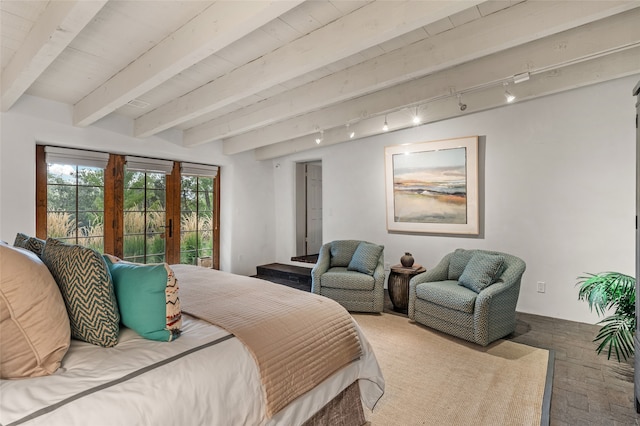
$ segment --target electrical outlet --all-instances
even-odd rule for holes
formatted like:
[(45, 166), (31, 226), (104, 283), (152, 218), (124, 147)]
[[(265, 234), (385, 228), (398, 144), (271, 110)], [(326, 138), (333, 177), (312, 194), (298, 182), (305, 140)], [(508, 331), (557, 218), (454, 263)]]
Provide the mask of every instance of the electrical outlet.
[(540, 293), (545, 293), (546, 287), (545, 282), (543, 282), (539, 281), (538, 283), (537, 281), (537, 292)]
[(387, 271), (391, 270), (390, 269), (390, 263), (385, 262), (384, 266), (384, 270)]

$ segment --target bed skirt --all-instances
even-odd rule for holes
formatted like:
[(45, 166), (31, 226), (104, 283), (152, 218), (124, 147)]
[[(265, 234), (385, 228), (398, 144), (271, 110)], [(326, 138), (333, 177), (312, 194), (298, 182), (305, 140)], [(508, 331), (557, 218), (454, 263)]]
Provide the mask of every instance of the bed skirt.
[(361, 426), (366, 423), (361, 398), (360, 389), (357, 381), (349, 386), (328, 403), (319, 411), (303, 424), (303, 426)]

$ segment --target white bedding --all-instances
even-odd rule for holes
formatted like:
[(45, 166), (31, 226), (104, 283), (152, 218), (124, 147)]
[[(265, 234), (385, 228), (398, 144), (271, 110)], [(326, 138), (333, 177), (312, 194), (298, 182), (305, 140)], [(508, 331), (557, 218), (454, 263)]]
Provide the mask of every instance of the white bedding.
[(259, 373), (251, 355), (237, 339), (218, 327), (185, 315), (182, 336), (173, 342), (157, 342), (143, 339), (130, 329), (122, 329), (119, 344), (112, 348), (104, 348), (73, 340), (59, 370), (52, 376), (18, 380), (0, 380), (0, 425), (7, 426), (15, 424), (36, 425), (91, 425), (95, 426), (128, 425), (299, 425), (358, 378), (364, 404), (371, 409), (384, 391), (384, 380), (369, 343), (358, 328), (363, 350), (363, 357), (327, 379), (314, 389), (300, 397), (270, 419), (266, 417)]

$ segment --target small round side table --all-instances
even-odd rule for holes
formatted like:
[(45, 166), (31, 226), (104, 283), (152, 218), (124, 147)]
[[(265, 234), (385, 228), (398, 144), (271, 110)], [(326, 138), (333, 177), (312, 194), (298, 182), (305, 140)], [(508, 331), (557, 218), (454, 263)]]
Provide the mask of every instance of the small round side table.
[(427, 270), (419, 264), (415, 264), (411, 267), (403, 267), (400, 263), (391, 267), (388, 282), (388, 289), (390, 298), (396, 312), (407, 314), (408, 310), (408, 304), (409, 282), (412, 277)]

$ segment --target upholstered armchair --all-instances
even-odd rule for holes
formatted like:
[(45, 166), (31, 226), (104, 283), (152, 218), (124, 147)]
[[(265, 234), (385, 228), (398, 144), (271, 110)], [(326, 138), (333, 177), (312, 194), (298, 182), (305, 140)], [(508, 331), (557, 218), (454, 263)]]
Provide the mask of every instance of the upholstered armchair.
[(384, 282), (385, 278), (383, 246), (356, 240), (338, 240), (324, 244), (321, 248), (317, 262), (312, 271), (312, 292), (335, 300), (349, 311), (364, 312), (382, 312), (384, 303)]
[(460, 249), (446, 255), (436, 267), (410, 279), (408, 312), (409, 318), (421, 324), (475, 343), (484, 346), (513, 332), (516, 324), (515, 310), (518, 299), (522, 276), (526, 268), (525, 262), (519, 258), (505, 253), (480, 250), (465, 250)]

